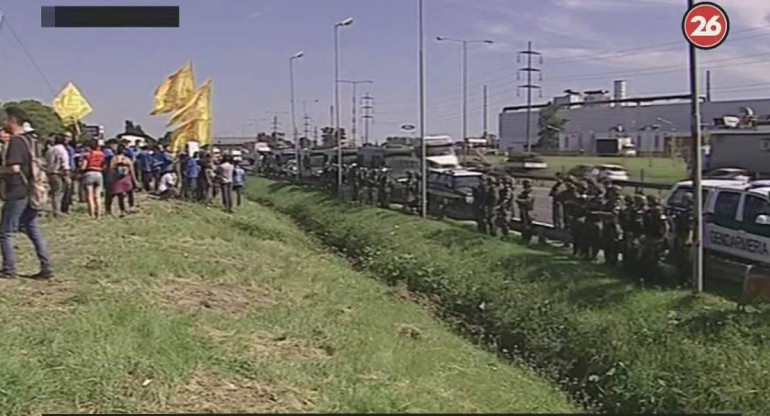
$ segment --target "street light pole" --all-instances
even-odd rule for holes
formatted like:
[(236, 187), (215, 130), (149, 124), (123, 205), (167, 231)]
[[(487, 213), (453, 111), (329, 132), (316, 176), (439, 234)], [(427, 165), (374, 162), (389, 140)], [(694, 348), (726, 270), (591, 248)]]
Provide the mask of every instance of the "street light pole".
[[(693, 278), (695, 285), (693, 290), (697, 293), (703, 292), (703, 220), (702, 203), (703, 197), (701, 184), (702, 180), (702, 146), (701, 123), (698, 77), (697, 52), (696, 48), (690, 43), (689, 50), (689, 62), (690, 78), (691, 100), (691, 133), (693, 137), (693, 162), (694, 214), (694, 241)], [(694, 6), (694, 0), (688, 0), (688, 11)]]
[(335, 113), (335, 134), (337, 150), (338, 190), (338, 195), (341, 200), (344, 195), (343, 190), (342, 154), (342, 147), (340, 130), (339, 91), (339, 52), (338, 29), (343, 26), (349, 26), (354, 22), (354, 18), (348, 18), (334, 25), (334, 85), (335, 103), (334, 107)]
[(462, 43), (462, 136), (464, 146), (463, 161), (466, 161), (468, 150), (467, 123), (467, 47), (469, 43), (480, 43), (493, 44), (493, 40), (478, 40), (456, 39), (439, 36), (436, 40), (441, 41), (450, 41)]
[(291, 108), (292, 126), (292, 136), (294, 141), (295, 151), (295, 157), (297, 173), (296, 174), (296, 180), (300, 181), (300, 147), (297, 134), (295, 108), (294, 78), (293, 73), (293, 61), (300, 58), (304, 55), (303, 51), (298, 52), (289, 59), (290, 79)]
[(423, 218), (427, 218), (427, 161), (426, 154), (427, 150), (426, 145), (426, 120), (425, 74), (424, 32), (424, 4), (423, 0), (419, 0), (419, 96), (420, 105), (419, 114), (420, 126), (421, 148), (421, 214)]

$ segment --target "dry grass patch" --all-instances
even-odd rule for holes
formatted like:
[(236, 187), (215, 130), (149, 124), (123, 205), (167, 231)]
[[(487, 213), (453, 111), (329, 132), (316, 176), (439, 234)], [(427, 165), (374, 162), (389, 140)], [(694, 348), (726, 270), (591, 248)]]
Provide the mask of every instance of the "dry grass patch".
[(273, 307), (278, 304), (277, 297), (274, 291), (257, 285), (237, 284), (210, 283), (184, 279), (172, 279), (164, 283), (158, 290), (165, 305), (173, 308), (184, 309), (207, 309), (237, 314), (242, 314), (252, 309)]
[(253, 357), (260, 360), (277, 358), (281, 359), (294, 358), (310, 361), (321, 361), (330, 357), (334, 351), (326, 345), (319, 346), (305, 340), (280, 333), (276, 334), (265, 331), (239, 333), (235, 331), (228, 332), (209, 327), (202, 327), (197, 330), (202, 335), (221, 345), (241, 346)]
[(289, 386), (281, 386), (226, 376), (216, 371), (198, 371), (193, 376), (190, 382), (174, 394), (162, 409), (163, 412), (188, 413), (284, 413), (308, 411), (312, 406), (309, 395)]
[(16, 307), (31, 309), (65, 309), (71, 307), (70, 302), (76, 295), (70, 285), (65, 282), (60, 280), (42, 281), (36, 281), (24, 279), (0, 280), (0, 302), (10, 304)]

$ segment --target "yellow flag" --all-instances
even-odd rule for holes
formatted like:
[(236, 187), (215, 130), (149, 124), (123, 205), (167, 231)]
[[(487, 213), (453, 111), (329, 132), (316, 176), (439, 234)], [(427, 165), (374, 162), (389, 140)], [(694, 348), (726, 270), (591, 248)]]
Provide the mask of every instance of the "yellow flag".
[(197, 120), (197, 137), (200, 145), (211, 145), (212, 137), (212, 121), (210, 117), (203, 119)]
[(198, 139), (199, 120), (192, 119), (181, 125), (172, 132), (170, 140), (170, 151), (172, 154), (176, 154), (186, 146), (189, 141)]
[(55, 111), (66, 125), (75, 124), (93, 111), (92, 107), (72, 82), (69, 82), (53, 101), (53, 107)]
[(211, 119), (211, 89), (212, 79), (209, 78), (195, 93), (182, 108), (173, 114), (168, 123), (169, 126), (176, 124), (183, 123), (193, 119)]
[(187, 102), (194, 91), (194, 79), (192, 63), (188, 61), (185, 66), (167, 77), (161, 85), (156, 88), (155, 95), (154, 110), (149, 114), (154, 115), (163, 114), (178, 110)]

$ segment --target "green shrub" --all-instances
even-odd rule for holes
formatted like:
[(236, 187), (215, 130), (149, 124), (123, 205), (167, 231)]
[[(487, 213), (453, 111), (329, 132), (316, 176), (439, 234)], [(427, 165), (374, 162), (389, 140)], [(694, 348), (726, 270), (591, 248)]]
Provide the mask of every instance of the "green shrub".
[(495, 346), (502, 352), (524, 359), (544, 374), (557, 381), (583, 403), (598, 410), (625, 413), (704, 412), (742, 411), (744, 415), (770, 415), (770, 397), (762, 393), (770, 390), (770, 323), (767, 313), (737, 314), (734, 303), (712, 295), (693, 295), (688, 292), (638, 288), (608, 267), (577, 261), (565, 253), (553, 249), (536, 250), (484, 236), (450, 223), (428, 220), (384, 210), (339, 203), (316, 191), (255, 178), (248, 184), (250, 196), (292, 216), (325, 243), (349, 258), (352, 263), (377, 275), (389, 284), (404, 283), (412, 290), (433, 295), (439, 300), (444, 317), (453, 322), (461, 321), (464, 329), (475, 338)]

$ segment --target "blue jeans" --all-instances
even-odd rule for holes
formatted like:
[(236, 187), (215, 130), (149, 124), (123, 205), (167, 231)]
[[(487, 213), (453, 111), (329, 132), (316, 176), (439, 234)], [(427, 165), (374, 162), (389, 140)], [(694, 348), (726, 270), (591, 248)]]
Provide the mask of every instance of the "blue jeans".
[(41, 231), (37, 223), (38, 212), (29, 207), (27, 198), (13, 201), (5, 201), (2, 208), (2, 215), (0, 219), (0, 247), (2, 251), (3, 262), (2, 269), (3, 273), (10, 274), (16, 274), (15, 256), (12, 238), (12, 234), (17, 228), (28, 236), (33, 245), (41, 265), (41, 271), (46, 272), (52, 271), (50, 259), (46, 244)]

